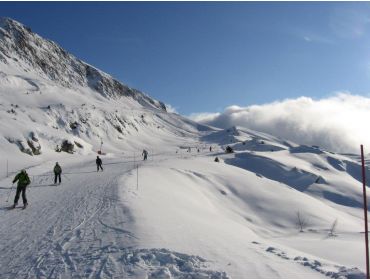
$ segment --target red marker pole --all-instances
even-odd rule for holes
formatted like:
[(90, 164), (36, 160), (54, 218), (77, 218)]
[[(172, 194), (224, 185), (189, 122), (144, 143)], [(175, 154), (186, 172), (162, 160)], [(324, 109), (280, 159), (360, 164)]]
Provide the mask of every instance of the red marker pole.
[(364, 215), (365, 219), (365, 233), (366, 253), (366, 278), (369, 279), (370, 279), (369, 270), (369, 255), (368, 236), (368, 230), (367, 211), (367, 206), (366, 187), (366, 182), (365, 169), (364, 156), (363, 145), (361, 145), (361, 151), (362, 171), (363, 191)]

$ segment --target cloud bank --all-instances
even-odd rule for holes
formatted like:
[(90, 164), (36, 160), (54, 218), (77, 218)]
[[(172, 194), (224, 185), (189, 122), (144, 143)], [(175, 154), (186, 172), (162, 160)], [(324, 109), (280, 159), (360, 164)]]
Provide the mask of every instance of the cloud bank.
[(370, 152), (370, 98), (346, 93), (339, 93), (330, 97), (318, 100), (306, 97), (302, 97), (295, 99), (289, 99), (262, 105), (255, 105), (246, 107), (232, 106), (228, 107), (221, 113), (203, 113), (193, 114), (189, 117), (198, 122), (222, 128), (227, 128), (233, 126), (240, 126), (267, 133), (301, 144), (312, 145), (317, 145), (331, 151), (359, 153), (359, 144), (365, 144), (365, 151)]

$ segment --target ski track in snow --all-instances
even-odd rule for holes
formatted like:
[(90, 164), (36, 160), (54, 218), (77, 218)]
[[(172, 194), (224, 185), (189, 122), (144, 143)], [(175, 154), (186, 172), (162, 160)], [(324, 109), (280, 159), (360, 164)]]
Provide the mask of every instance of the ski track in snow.
[[(115, 176), (107, 170), (104, 176), (100, 174), (93, 174), (96, 184), (91, 184), (91, 177), (79, 176), (74, 176), (75, 186), (65, 183), (57, 188), (50, 186), (50, 192), (54, 192), (54, 200), (45, 199), (44, 201), (33, 201), (32, 195), (30, 208), (21, 213), (12, 212), (10, 216), (19, 215), (15, 218), (21, 220), (13, 225), (17, 227), (16, 231), (22, 230), (21, 235), (13, 242), (6, 242), (2, 251), (8, 256), (13, 256), (4, 260), (1, 266), (4, 270), (2, 276), (9, 278), (27, 278), (34, 277), (38, 278), (49, 277), (55, 278), (60, 276), (73, 278), (78, 277), (89, 277), (98, 278), (106, 276), (110, 277), (108, 266), (116, 265), (110, 261), (109, 253), (113, 250), (119, 251), (125, 248), (121, 241), (127, 240), (126, 244), (133, 244), (132, 237), (129, 232), (116, 226), (110, 226), (111, 223), (117, 225), (124, 225), (125, 221), (121, 221), (122, 218), (129, 219), (130, 215), (122, 204), (120, 209), (115, 203), (114, 186)], [(11, 227), (1, 234), (4, 241), (10, 238), (15, 228)], [(114, 236), (117, 240), (106, 240), (106, 236)], [(38, 230), (40, 225), (47, 226), (43, 231)], [(113, 231), (114, 235), (104, 235), (108, 231)], [(102, 222), (109, 214), (109, 218), (106, 223)], [(93, 267), (93, 270), (80, 268)], [(31, 186), (30, 193), (35, 192)], [(57, 192), (56, 188), (62, 190)], [(124, 238), (119, 237), (124, 234)]]
[[(136, 238), (131, 227), (134, 222), (129, 210), (118, 196), (117, 189), (118, 178), (132, 171), (133, 166), (122, 168), (122, 165), (111, 165), (102, 172), (90, 172), (86, 174), (86, 168), (79, 174), (63, 176), (63, 184), (55, 186), (46, 181), (51, 180), (51, 176), (37, 176), (27, 192), (30, 207), (23, 211), (18, 209), (9, 210), (4, 207), (0, 211), (0, 221), (3, 225), (0, 237), (3, 242), (0, 247), (3, 256), (0, 260), (0, 278), (128, 278), (132, 277), (167, 278), (186, 278), (190, 277), (203, 278), (226, 278), (226, 273), (207, 270), (206, 260), (199, 257), (172, 252), (165, 249), (137, 249)], [(9, 190), (1, 190), (6, 195)], [(10, 201), (15, 197), (13, 191)]]

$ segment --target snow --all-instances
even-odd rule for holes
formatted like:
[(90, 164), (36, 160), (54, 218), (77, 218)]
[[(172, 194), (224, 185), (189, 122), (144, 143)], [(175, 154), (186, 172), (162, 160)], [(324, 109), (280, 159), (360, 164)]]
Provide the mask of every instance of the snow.
[[(3, 255), (11, 258), (2, 257), (0, 274), (7, 278), (60, 278), (100, 278), (115, 277), (132, 278), (161, 277), (184, 278), (226, 278), (295, 278), (350, 277), (363, 278), (363, 242), (361, 209), (348, 211), (342, 207), (336, 207), (329, 201), (294, 189), (280, 182), (257, 176), (252, 172), (231, 165), (213, 162), (214, 154), (204, 151), (200, 153), (174, 152), (164, 152), (144, 162), (132, 157), (103, 156), (104, 172), (96, 173), (93, 155), (65, 158), (59, 161), (63, 168), (62, 185), (52, 186), (52, 161), (27, 169), (33, 181), (28, 191), (30, 206), (25, 210), (7, 210), (4, 206), (0, 211), (2, 244), (1, 249)], [(302, 234), (296, 226), (296, 211), (303, 213), (309, 222)], [(1, 180), (0, 196), (5, 198), (9, 190), (10, 178)], [(338, 226), (333, 237), (329, 237), (328, 233), (334, 218), (338, 219)], [(229, 157), (215, 152), (221, 157)]]
[[(364, 247), (361, 172), (358, 155), (332, 153), (317, 147), (300, 145), (263, 133), (240, 127), (221, 130), (197, 124), (177, 114), (167, 112), (161, 108), (161, 103), (133, 89), (126, 95), (108, 95), (115, 82), (111, 76), (88, 65), (109, 90), (101, 92), (89, 84), (77, 82), (79, 74), (69, 63), (82, 63), (69, 54), (64, 63), (69, 66), (66, 76), (53, 69), (62, 76), (49, 77), (32, 63), (52, 52), (51, 57), (57, 61), (63, 58), (62, 49), (55, 44), (31, 33), (26, 33), (36, 54), (35, 60), (25, 62), (17, 49), (7, 50), (6, 62), (1, 60), (4, 50), (0, 48), (0, 149), (1, 157), (0, 180), (0, 257), (0, 278), (365, 278)], [(27, 209), (9, 209), (14, 197), (13, 176), (24, 167), (32, 180), (26, 191), (30, 205)], [(54, 185), (52, 170), (57, 160), (63, 169), (62, 185)], [(1, 20), (0, 47), (12, 42), (6, 29), (6, 21)], [(61, 146), (64, 140), (75, 144), (73, 153), (55, 151), (57, 145)], [(95, 158), (101, 147), (104, 172), (96, 172)], [(143, 162), (141, 154), (143, 149), (149, 150), (149, 159)], [(226, 145), (231, 145), (235, 153), (225, 154)], [(14, 23), (13, 28), (26, 32), (22, 25)], [(302, 230), (298, 226), (298, 212), (301, 218)], [(221, 162), (214, 162), (216, 156)]]

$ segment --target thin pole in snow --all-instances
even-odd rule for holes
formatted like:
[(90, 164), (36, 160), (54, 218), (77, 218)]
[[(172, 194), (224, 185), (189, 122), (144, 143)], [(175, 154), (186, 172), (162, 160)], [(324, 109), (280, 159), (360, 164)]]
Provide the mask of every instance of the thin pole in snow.
[(6, 173), (7, 173), (6, 177), (8, 177), (8, 158), (7, 161), (7, 166), (6, 164), (7, 168)]
[(139, 188), (139, 170), (138, 172), (139, 168), (139, 166), (137, 163), (137, 191)]
[(368, 234), (368, 229), (367, 210), (367, 206), (366, 187), (366, 178), (365, 171), (364, 154), (363, 145), (361, 145), (361, 153), (362, 171), (363, 191), (363, 199), (364, 209), (365, 227), (365, 231), (366, 259), (366, 278), (369, 279), (370, 279), (369, 270), (369, 253)]

